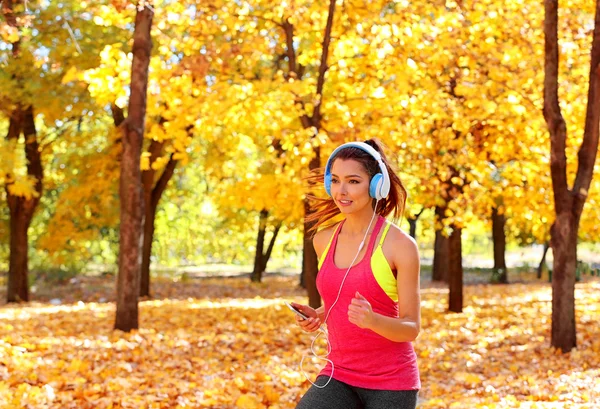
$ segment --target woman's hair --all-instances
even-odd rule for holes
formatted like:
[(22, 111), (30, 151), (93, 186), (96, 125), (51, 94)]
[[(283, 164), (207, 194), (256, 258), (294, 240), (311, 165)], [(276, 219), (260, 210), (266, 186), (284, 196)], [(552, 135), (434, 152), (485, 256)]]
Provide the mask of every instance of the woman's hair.
[[(393, 218), (395, 222), (403, 215), (407, 196), (406, 190), (402, 182), (393, 169), (385, 156), (383, 144), (377, 139), (371, 139), (364, 142), (380, 153), (382, 160), (386, 167), (390, 178), (390, 188), (389, 195), (385, 198), (380, 200), (377, 206), (376, 213), (385, 217), (393, 212)], [(332, 197), (323, 198), (315, 196), (314, 194), (308, 194), (307, 197), (311, 205), (311, 212), (307, 214), (305, 219), (308, 224), (314, 223), (309, 230), (309, 233), (316, 233), (320, 226), (334, 218), (341, 213), (334, 201)], [(379, 165), (375, 158), (367, 152), (357, 147), (347, 147), (338, 152), (335, 157), (331, 159), (330, 171), (336, 159), (342, 159), (346, 160), (351, 159), (360, 162), (369, 175), (369, 182), (374, 175), (381, 172)], [(320, 183), (322, 187), (325, 168), (314, 169), (307, 178), (308, 183), (311, 188)], [(372, 199), (373, 207), (376, 199)]]

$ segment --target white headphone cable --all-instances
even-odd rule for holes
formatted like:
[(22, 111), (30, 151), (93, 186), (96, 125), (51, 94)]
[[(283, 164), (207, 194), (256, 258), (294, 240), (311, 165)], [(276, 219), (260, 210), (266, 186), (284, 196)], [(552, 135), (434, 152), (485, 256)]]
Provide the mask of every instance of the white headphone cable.
[[(331, 364), (332, 370), (328, 380), (325, 384), (321, 386), (313, 383), (307, 375), (303, 368), (303, 364), (306, 357), (311, 357), (308, 355), (303, 355), (300, 365), (301, 366), (301, 370), (306, 379), (314, 386), (321, 389), (326, 387), (333, 377), (334, 371), (334, 364), (328, 357), (331, 351), (331, 346), (328, 337), (328, 332), (321, 327), (326, 324), (330, 313), (338, 301), (345, 281), (351, 268), (352, 268), (365, 243), (367, 237), (371, 226), (376, 214), (377, 206), (379, 199), (377, 199), (374, 209), (373, 215), (367, 228), (364, 236), (358, 248), (357, 252), (349, 266), (340, 285), (336, 299), (328, 311), (324, 321), (318, 329), (319, 333), (313, 338), (310, 348), (314, 358), (327, 361)], [(327, 348), (327, 354), (319, 356), (314, 349), (314, 344), (321, 334), (324, 334), (326, 338)]]

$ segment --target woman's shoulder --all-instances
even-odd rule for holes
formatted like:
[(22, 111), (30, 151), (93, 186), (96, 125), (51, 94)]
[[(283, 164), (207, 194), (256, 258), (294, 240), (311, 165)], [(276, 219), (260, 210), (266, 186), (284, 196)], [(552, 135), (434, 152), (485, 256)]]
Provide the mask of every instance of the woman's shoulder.
[(407, 267), (412, 266), (418, 266), (420, 263), (420, 258), (417, 243), (413, 238), (394, 223), (388, 222), (390, 225), (388, 232), (383, 243), (383, 252), (387, 259), (392, 269), (398, 271), (398, 274), (403, 274)]
[(385, 241), (387, 243), (396, 251), (394, 252), (399, 252), (405, 255), (412, 253), (418, 257), (418, 246), (414, 238), (407, 233), (394, 223), (390, 221), (387, 221), (390, 225)]
[(313, 240), (313, 245), (319, 257), (331, 239), (339, 223), (334, 224), (326, 227), (320, 230), (314, 235)]

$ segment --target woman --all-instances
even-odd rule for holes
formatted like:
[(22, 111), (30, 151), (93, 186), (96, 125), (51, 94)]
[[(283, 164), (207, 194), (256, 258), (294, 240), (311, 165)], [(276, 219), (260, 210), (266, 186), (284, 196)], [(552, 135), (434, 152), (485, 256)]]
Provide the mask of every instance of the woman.
[[(353, 142), (342, 145), (333, 152), (326, 165), (324, 183), (329, 199), (318, 199), (315, 211), (308, 219), (316, 222), (315, 230), (322, 227), (314, 236), (313, 243), (319, 259), (318, 289), (325, 305), (315, 310), (307, 305), (293, 304), (309, 319), (295, 318), (303, 330), (314, 333), (323, 324), (327, 323), (329, 348), (328, 363), (299, 403), (296, 409), (360, 409), (380, 409), (415, 408), (420, 382), (416, 356), (411, 342), (415, 340), (420, 330), (419, 259), (418, 248), (413, 239), (394, 224), (387, 222), (385, 217), (393, 212), (394, 219), (402, 216), (406, 199), (406, 191), (399, 178), (390, 167), (379, 142), (375, 140)], [(323, 228), (322, 224), (341, 213), (344, 219), (339, 223)]]

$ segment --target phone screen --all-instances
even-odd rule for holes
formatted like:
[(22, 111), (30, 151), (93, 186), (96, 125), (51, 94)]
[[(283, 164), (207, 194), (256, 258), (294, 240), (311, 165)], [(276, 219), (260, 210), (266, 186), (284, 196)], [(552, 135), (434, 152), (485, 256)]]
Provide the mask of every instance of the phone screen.
[(298, 315), (304, 319), (308, 319), (308, 317), (303, 313), (296, 308), (290, 304), (286, 302), (285, 303), (294, 313)]

